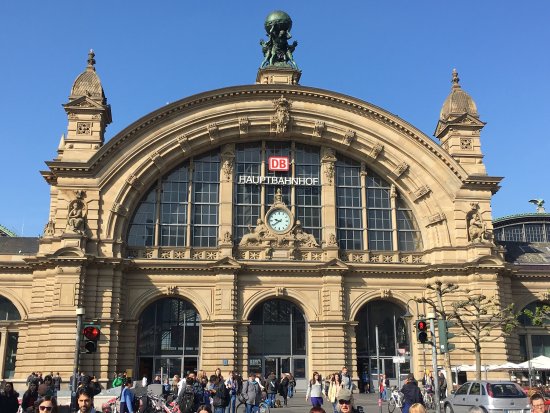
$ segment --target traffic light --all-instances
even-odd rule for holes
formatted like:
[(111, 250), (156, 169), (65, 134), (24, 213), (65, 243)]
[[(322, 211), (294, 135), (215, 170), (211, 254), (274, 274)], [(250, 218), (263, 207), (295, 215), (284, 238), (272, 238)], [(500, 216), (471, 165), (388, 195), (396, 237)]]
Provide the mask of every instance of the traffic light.
[(438, 320), (438, 327), (440, 350), (441, 354), (446, 353), (455, 349), (455, 345), (448, 342), (449, 338), (455, 337), (455, 334), (449, 332), (450, 328), (456, 325), (455, 323), (445, 320)]
[(424, 344), (428, 341), (428, 335), (427, 330), (428, 326), (427, 325), (426, 320), (422, 319), (415, 321), (416, 329), (416, 331), (417, 341)]
[(99, 339), (100, 335), (100, 326), (95, 324), (85, 325), (82, 332), (84, 337), (84, 348), (86, 351), (86, 353), (95, 353), (97, 350), (97, 343)]

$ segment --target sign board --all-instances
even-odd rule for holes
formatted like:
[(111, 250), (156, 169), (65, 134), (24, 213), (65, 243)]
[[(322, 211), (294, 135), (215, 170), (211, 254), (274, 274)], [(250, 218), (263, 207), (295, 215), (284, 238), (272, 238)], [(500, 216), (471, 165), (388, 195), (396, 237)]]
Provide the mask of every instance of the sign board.
[(268, 159), (268, 167), (269, 171), (289, 171), (289, 158), (286, 156), (270, 156)]
[(392, 359), (394, 364), (400, 363), (401, 364), (406, 362), (406, 361), (405, 357), (401, 356), (393, 356)]

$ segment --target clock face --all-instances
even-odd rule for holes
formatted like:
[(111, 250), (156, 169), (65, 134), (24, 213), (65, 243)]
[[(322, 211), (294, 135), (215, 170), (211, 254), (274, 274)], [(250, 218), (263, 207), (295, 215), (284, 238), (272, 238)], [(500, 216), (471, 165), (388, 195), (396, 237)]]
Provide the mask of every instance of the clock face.
[(270, 213), (267, 221), (269, 225), (274, 231), (279, 232), (284, 232), (289, 229), (291, 224), (291, 220), (290, 216), (286, 211), (281, 209), (277, 209)]

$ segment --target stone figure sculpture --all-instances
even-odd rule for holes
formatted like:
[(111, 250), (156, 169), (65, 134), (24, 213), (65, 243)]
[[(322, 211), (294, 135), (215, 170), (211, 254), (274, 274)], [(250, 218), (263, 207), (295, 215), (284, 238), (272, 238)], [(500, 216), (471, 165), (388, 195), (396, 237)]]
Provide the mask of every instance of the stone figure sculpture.
[(471, 215), (468, 221), (468, 232), (471, 243), (476, 243), (485, 241), (486, 237), (485, 236), (485, 225), (482, 220), (479, 212), (475, 211)]
[(85, 231), (85, 210), (84, 203), (80, 199), (76, 199), (71, 201), (69, 205), (69, 209), (67, 223), (67, 229), (75, 233), (83, 234)]
[(266, 19), (264, 26), (268, 37), (268, 41), (260, 40), (260, 44), (264, 55), (264, 59), (261, 64), (261, 68), (269, 66), (285, 66), (298, 69), (293, 57), (293, 53), (298, 44), (297, 40), (289, 45), (288, 40), (293, 36), (289, 33), (292, 27), (292, 20), (288, 14), (282, 11), (273, 11)]

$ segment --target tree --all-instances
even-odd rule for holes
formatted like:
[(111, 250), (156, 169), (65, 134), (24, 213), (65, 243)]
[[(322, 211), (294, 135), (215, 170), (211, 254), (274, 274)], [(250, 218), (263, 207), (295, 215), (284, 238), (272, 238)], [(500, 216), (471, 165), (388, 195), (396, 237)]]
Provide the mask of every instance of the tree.
[(531, 321), (532, 325), (539, 326), (550, 323), (550, 305), (546, 303), (541, 304), (543, 305), (537, 305), (534, 310), (535, 311), (527, 308), (523, 310), (523, 314), (527, 316)]
[(476, 379), (481, 381), (481, 355), (482, 343), (494, 341), (509, 333), (518, 324), (517, 315), (514, 311), (513, 304), (503, 308), (497, 298), (492, 297), (488, 297), (482, 294), (472, 294), (466, 289), (467, 299), (452, 303), (453, 312), (448, 316), (453, 320), (461, 327), (462, 333), (465, 336), (473, 343), (476, 365)]
[[(443, 301), (445, 296), (457, 291), (459, 288), (456, 284), (450, 283), (445, 284), (441, 281), (437, 281), (433, 284), (429, 284), (425, 287), (429, 290), (434, 292), (435, 296), (435, 300), (430, 297), (415, 298), (415, 301), (419, 303), (424, 303), (431, 307), (432, 311), (439, 316), (438, 318), (445, 320), (449, 319), (444, 306)], [(451, 384), (450, 386), (452, 389), (452, 378), (451, 367), (450, 352), (445, 353), (444, 362), (445, 375)], [(436, 371), (433, 375), (437, 375)]]

